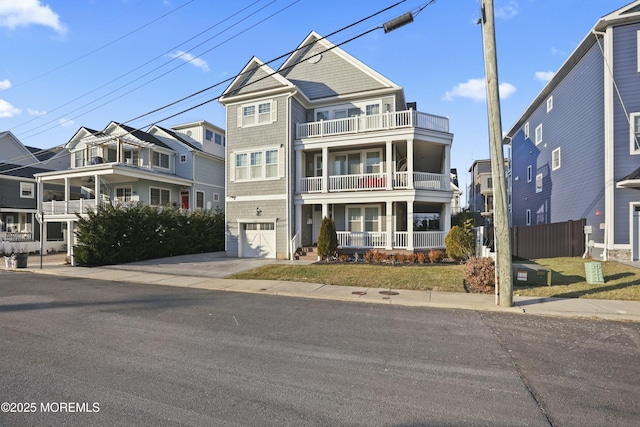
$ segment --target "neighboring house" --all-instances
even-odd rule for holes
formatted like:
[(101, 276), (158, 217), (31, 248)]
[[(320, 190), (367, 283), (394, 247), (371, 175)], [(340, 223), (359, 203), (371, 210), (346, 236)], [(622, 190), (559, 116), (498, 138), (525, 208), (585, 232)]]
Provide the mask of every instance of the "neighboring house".
[(451, 169), (451, 189), (453, 193), (451, 204), (451, 211), (454, 215), (461, 212), (462, 208), (460, 203), (460, 199), (462, 194), (462, 192), (459, 187), (458, 177), (456, 168)]
[[(185, 210), (205, 209), (209, 210), (222, 209), (224, 197), (224, 158), (217, 154), (212, 154), (205, 141), (206, 130), (211, 130), (224, 138), (224, 131), (206, 122), (190, 125), (191, 135), (155, 125), (145, 132), (112, 121), (104, 130), (98, 131), (82, 127), (65, 146), (64, 154), (69, 169), (36, 174), (38, 193), (43, 195), (40, 211), (46, 223), (65, 223), (67, 230), (74, 230), (77, 219), (76, 213), (83, 214), (96, 209), (99, 204), (127, 205), (140, 203), (155, 206), (173, 205)], [(71, 255), (72, 239), (67, 239), (67, 250)], [(201, 133), (204, 139), (198, 139)]]
[[(50, 170), (41, 166), (41, 160), (51, 157), (54, 153), (49, 150), (45, 150), (24, 146), (10, 131), (0, 132), (0, 244), (0, 252), (7, 253), (17, 250), (26, 250), (33, 251), (40, 247), (35, 241), (39, 240), (40, 230), (37, 220), (37, 205), (36, 180), (33, 175)], [(51, 235), (56, 236), (55, 229), (51, 229)]]
[[(470, 184), (467, 189), (467, 205), (469, 210), (476, 213), (476, 220), (480, 223), (486, 222), (489, 224), (493, 224), (494, 199), (493, 201), (494, 193), (493, 178), (490, 158), (483, 160), (476, 160), (469, 169), (470, 177)], [(509, 163), (505, 158), (505, 176), (508, 176), (509, 170)]]
[[(323, 216), (335, 220), (339, 246), (362, 254), (370, 249), (420, 251), (444, 247), (444, 238), (450, 227), (452, 196), (450, 169), (450, 152), (453, 136), (449, 131), (448, 118), (416, 111), (415, 103), (407, 103), (402, 88), (337, 47), (313, 31), (289, 57), (276, 72), (257, 58), (252, 58), (219, 100), (227, 109), (227, 194), (225, 211), (228, 230), (226, 248), (230, 256), (290, 259), (297, 248), (316, 245)], [(436, 229), (415, 231), (414, 224), (419, 220)]]
[(635, 1), (600, 19), (508, 132), (504, 142), (511, 145), (512, 159), (511, 182), (512, 194), (511, 221), (514, 226), (554, 223), (585, 218), (595, 244), (594, 255), (602, 254), (603, 258), (640, 261), (640, 90), (640, 1)]

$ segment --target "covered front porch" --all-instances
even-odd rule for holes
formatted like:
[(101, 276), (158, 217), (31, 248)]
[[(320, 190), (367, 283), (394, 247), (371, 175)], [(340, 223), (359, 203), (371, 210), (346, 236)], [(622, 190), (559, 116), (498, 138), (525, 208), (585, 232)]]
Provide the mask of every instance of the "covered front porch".
[(391, 250), (424, 251), (444, 248), (444, 239), (450, 227), (451, 208), (449, 203), (420, 202), (410, 201), (390, 201), (386, 202), (343, 203), (337, 204), (324, 203), (296, 205), (296, 233), (292, 245), (299, 247), (311, 247), (317, 244), (323, 217), (333, 218), (336, 227), (339, 248), (346, 249), (360, 249), (364, 251), (372, 249)]

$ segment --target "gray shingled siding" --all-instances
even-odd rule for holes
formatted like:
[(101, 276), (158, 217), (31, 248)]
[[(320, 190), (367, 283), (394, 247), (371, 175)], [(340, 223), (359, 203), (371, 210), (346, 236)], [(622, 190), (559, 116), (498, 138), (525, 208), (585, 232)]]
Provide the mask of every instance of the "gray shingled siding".
[[(513, 212), (512, 219), (513, 225), (525, 225), (526, 210), (531, 209), (531, 224), (559, 222), (586, 218), (596, 233), (593, 237), (602, 241), (603, 236), (598, 226), (601, 219), (595, 216), (595, 211), (604, 211), (604, 177), (603, 74), (602, 55), (595, 45), (553, 92), (553, 109), (547, 113), (546, 99), (529, 118), (530, 137), (525, 140), (523, 128), (513, 137), (513, 169), (512, 178), (513, 188), (512, 197)], [(561, 148), (561, 169), (552, 170), (551, 158), (553, 149)], [(535, 129), (542, 122), (542, 142), (535, 146)], [(543, 191), (536, 194), (536, 174), (543, 174)], [(532, 165), (532, 179), (527, 183), (527, 168)]]
[[(637, 33), (640, 29), (640, 24), (633, 24), (614, 28), (614, 57), (613, 66), (615, 82), (621, 92), (628, 114), (640, 112), (640, 76), (638, 72), (637, 57)], [(615, 157), (614, 176), (616, 182), (640, 167), (640, 155), (630, 155), (630, 125), (617, 97), (614, 96), (615, 115), (614, 120)], [(614, 240), (615, 244), (628, 244), (630, 233), (629, 226), (630, 202), (640, 202), (640, 191), (633, 189), (621, 188), (615, 190), (615, 223)]]
[(251, 93), (274, 88), (282, 87), (282, 82), (277, 81), (275, 77), (271, 76), (261, 68), (256, 68), (247, 73), (245, 77), (241, 82), (240, 87), (234, 94), (242, 94)]
[(301, 62), (282, 74), (292, 82), (310, 99), (316, 99), (364, 91), (385, 88), (382, 84), (344, 60), (333, 52), (329, 51), (322, 54), (322, 59), (315, 64), (308, 61)]

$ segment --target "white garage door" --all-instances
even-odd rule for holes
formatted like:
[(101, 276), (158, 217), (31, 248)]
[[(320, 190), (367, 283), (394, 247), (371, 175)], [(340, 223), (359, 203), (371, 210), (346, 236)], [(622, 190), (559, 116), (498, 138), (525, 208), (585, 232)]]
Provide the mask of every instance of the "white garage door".
[(275, 223), (246, 223), (241, 225), (241, 257), (276, 258), (276, 238)]

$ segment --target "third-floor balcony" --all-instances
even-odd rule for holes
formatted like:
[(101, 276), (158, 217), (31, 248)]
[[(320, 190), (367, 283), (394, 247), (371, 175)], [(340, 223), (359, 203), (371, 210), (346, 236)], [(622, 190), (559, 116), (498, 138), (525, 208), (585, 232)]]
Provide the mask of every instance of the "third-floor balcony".
[(406, 111), (390, 112), (374, 115), (362, 115), (339, 119), (325, 120), (307, 123), (298, 123), (296, 130), (296, 139), (308, 138), (348, 134), (354, 134), (366, 132), (406, 128), (419, 128), (439, 131), (444, 132), (449, 132), (449, 121), (447, 117), (438, 116), (407, 109)]
[(340, 192), (351, 191), (390, 190), (401, 189), (432, 190), (439, 190), (450, 191), (450, 180), (444, 174), (421, 172), (414, 172), (411, 174), (405, 171), (393, 173), (391, 182), (388, 182), (387, 173), (381, 173), (355, 174), (343, 175), (330, 175), (327, 180), (326, 189), (323, 187), (323, 177), (306, 177), (300, 179), (299, 186), (299, 193)]

